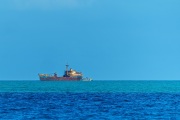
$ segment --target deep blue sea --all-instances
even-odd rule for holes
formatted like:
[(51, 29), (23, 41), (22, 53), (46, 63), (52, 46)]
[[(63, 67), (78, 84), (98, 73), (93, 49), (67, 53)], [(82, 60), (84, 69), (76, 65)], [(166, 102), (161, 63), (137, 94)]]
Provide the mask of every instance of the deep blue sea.
[(129, 120), (144, 120), (148, 119), (173, 120), (180, 119), (180, 81), (135, 81), (103, 81), (81, 82), (73, 82), (41, 81), (0, 81), (0, 119), (7, 119), (24, 120), (28, 119), (32, 120), (36, 119), (46, 120), (44, 119), (63, 120)]

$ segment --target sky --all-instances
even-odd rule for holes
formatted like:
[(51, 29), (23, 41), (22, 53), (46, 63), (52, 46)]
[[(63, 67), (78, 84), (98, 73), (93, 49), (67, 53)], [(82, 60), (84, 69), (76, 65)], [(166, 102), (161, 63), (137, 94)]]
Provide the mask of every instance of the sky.
[(1, 0), (0, 3), (0, 80), (38, 80), (38, 73), (52, 73), (57, 72), (59, 76), (62, 76), (67, 63), (75, 70), (83, 72), (84, 77), (91, 77), (95, 80), (180, 80), (180, 1), (178, 0), (95, 0)]

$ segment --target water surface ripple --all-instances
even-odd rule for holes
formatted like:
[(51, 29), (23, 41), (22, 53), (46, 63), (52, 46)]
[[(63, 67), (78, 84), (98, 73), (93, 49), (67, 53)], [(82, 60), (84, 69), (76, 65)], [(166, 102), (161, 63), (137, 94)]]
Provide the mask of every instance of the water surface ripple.
[(111, 81), (75, 82), (51, 82), (29, 81), (0, 81), (0, 119), (42, 119), (61, 119), (72, 120), (76, 119), (81, 120), (99, 120), (130, 119), (168, 119), (180, 119), (180, 112), (180, 81)]

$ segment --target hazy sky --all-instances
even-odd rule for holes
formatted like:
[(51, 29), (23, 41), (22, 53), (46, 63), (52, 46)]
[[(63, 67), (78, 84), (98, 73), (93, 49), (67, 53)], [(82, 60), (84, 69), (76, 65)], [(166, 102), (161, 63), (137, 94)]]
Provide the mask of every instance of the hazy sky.
[(65, 64), (68, 62), (71, 67), (79, 71), (83, 72), (85, 77), (87, 76), (99, 80), (162, 80), (166, 79), (171, 80), (180, 79), (180, 0), (1, 0), (0, 3), (0, 80), (38, 80), (38, 73), (51, 73), (56, 72), (60, 75), (62, 75), (65, 68)]

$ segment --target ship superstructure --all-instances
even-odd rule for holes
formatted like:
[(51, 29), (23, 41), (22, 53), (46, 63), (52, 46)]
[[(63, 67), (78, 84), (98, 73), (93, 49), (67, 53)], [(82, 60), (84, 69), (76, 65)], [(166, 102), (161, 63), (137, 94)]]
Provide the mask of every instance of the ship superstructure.
[(42, 80), (56, 80), (69, 81), (67, 80), (74, 81), (90, 81), (93, 79), (89, 78), (83, 78), (83, 74), (80, 72), (78, 72), (74, 70), (71, 68), (70, 70), (68, 69), (69, 65), (66, 65), (66, 70), (64, 71), (64, 75), (62, 77), (58, 77), (57, 73), (54, 73), (54, 75), (48, 74), (38, 74), (41, 81)]

